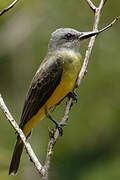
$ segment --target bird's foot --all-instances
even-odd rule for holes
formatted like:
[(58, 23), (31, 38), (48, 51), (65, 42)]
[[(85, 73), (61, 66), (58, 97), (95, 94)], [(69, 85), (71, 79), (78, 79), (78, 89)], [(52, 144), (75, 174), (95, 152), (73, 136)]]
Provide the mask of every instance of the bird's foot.
[(57, 122), (56, 126), (56, 130), (57, 128), (61, 137), (63, 134), (63, 127), (66, 126), (66, 123), (59, 123)]
[(75, 101), (77, 104), (77, 94), (75, 92), (71, 91), (72, 92), (69, 92), (67, 96), (69, 99), (72, 98), (74, 102)]
[(47, 114), (47, 116), (56, 126), (56, 130), (57, 128), (61, 137), (63, 134), (63, 127), (67, 124), (65, 123), (59, 123), (52, 118), (51, 115)]

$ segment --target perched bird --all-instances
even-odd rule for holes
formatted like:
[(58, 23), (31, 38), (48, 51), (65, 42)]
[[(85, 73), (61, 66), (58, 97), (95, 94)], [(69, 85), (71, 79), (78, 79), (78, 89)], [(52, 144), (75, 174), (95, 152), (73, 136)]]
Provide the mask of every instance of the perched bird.
[[(79, 51), (80, 45), (82, 40), (98, 34), (98, 31), (86, 32), (80, 32), (76, 30), (69, 28), (61, 28), (52, 33), (51, 38), (49, 43), (47, 55), (34, 76), (31, 83), (27, 94), (22, 113), (20, 123), (20, 127), (23, 131), (26, 137), (28, 138), (31, 132), (32, 128), (36, 125), (39, 120), (43, 119), (45, 115), (54, 122), (61, 135), (62, 133), (62, 128), (60, 124), (53, 120), (49, 113), (49, 111), (53, 108), (63, 99), (68, 95), (73, 96), (72, 90), (74, 86), (81, 68), (81, 55)], [(18, 134), (17, 140), (14, 151), (9, 171), (9, 175), (12, 174), (12, 175), (16, 174), (19, 166), (20, 160), (24, 145), (21, 139)]]

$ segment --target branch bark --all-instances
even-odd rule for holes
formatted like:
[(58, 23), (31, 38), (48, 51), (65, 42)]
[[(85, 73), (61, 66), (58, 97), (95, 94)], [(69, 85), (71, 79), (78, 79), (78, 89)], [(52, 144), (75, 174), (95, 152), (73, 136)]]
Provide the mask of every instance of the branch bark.
[(86, 1), (91, 9), (92, 9), (95, 14), (96, 7), (91, 0), (86, 0)]
[(27, 141), (25, 136), (21, 129), (20, 129), (18, 125), (10, 113), (8, 109), (3, 100), (2, 96), (0, 94), (0, 108), (7, 119), (12, 126), (19, 135), (21, 138), (24, 144), (28, 154), (30, 158), (34, 164), (36, 168), (41, 175), (44, 175), (45, 171), (43, 167), (37, 158), (31, 147), (31, 146), (28, 141)]
[[(56, 128), (56, 131), (54, 131), (50, 132), (50, 139), (48, 144), (48, 148), (46, 157), (45, 166), (44, 164), (45, 173), (42, 178), (42, 180), (48, 180), (48, 171), (50, 167), (50, 164), (53, 154), (54, 147), (60, 135), (59, 136), (59, 132)], [(62, 124), (66, 124), (66, 123), (68, 119), (69, 113), (72, 103), (72, 98), (70, 98), (70, 99), (67, 103), (64, 113), (64, 114), (61, 121)]]
[(7, 8), (3, 9), (4, 10), (0, 12), (0, 16), (1, 16), (7, 12), (16, 5), (19, 0), (16, 0), (12, 2)]

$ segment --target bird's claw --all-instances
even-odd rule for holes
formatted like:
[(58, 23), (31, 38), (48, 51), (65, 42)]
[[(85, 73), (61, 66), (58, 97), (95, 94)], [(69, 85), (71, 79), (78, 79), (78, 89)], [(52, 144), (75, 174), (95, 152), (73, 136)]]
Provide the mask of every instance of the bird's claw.
[(71, 91), (72, 92), (69, 92), (67, 96), (68, 96), (69, 99), (72, 98), (74, 102), (75, 101), (77, 104), (77, 94), (76, 93)]
[(56, 126), (56, 130), (57, 128), (61, 137), (63, 134), (63, 127), (66, 126), (66, 123), (57, 123)]

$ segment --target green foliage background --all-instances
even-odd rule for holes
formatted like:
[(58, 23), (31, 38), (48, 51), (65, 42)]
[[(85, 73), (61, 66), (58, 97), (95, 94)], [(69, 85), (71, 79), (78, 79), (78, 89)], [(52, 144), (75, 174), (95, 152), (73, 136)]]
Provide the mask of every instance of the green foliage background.
[[(119, 22), (110, 29), (98, 36), (93, 50), (88, 69), (88, 73), (81, 85), (78, 91), (78, 103), (74, 105), (71, 111), (67, 127), (64, 128), (64, 135), (60, 138), (55, 147), (54, 156), (51, 164), (50, 175), (50, 180), (64, 180), (68, 179), (73, 180), (107, 180), (120, 179), (120, 22)], [(61, 27), (71, 27), (81, 31), (91, 31), (94, 18), (93, 14), (84, 0), (43, 0), (35, 1), (29, 0), (24, 1), (22, 0), (11, 10), (0, 18), (0, 91), (10, 111), (16, 120), (19, 121), (26, 92), (29, 86), (29, 84), (40, 63), (45, 56), (51, 32)], [(8, 170), (11, 158), (16, 137), (15, 132), (4, 117), (0, 113), (0, 179), (9, 180), (27, 180), (40, 179), (38, 173), (30, 162), (25, 152), (23, 154), (18, 175), (14, 177), (8, 177)], [(44, 162), (47, 147), (48, 137), (48, 127), (53, 127), (49, 120), (45, 119), (38, 124), (34, 129), (30, 142), (37, 155), (43, 163)], [(107, 24), (115, 17), (120, 15), (120, 0), (116, 0), (114, 1), (107, 1), (101, 16), (100, 27), (104, 27)], [(55, 109), (53, 114), (54, 118), (58, 120), (62, 117), (65, 102)], [(0, 10), (9, 5), (13, 0), (0, 0)], [(82, 44), (81, 50), (83, 57), (87, 46), (88, 40)], [(94, 0), (95, 5), (99, 3), (99, 0)]]

